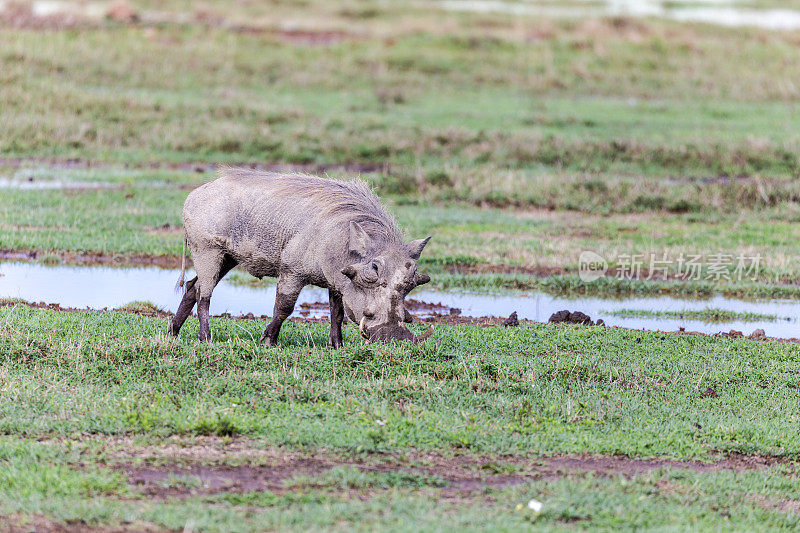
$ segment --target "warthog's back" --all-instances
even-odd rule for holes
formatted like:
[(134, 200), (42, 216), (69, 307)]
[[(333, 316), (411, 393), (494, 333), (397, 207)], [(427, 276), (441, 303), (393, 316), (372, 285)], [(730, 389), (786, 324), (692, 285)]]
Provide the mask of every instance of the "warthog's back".
[(185, 203), (183, 216), (187, 239), (194, 255), (216, 249), (233, 256), (242, 268), (257, 276), (276, 276), (282, 265), (311, 272), (319, 269), (331, 247), (340, 241), (346, 245), (345, 231), (350, 219), (360, 222), (370, 234), (376, 234), (386, 239), (400, 241), (401, 235), (393, 219), (385, 210), (366, 184), (358, 180), (346, 182), (293, 173), (284, 174), (224, 168), (219, 179), (202, 186), (190, 193)]

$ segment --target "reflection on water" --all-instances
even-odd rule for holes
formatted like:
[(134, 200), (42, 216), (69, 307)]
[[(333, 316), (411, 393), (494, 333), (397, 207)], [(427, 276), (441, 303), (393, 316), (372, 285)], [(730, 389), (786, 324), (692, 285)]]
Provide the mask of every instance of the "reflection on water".
[(487, 13), (505, 13), (519, 15), (535, 15), (553, 17), (568, 17), (575, 18), (617, 16), (642, 17), (657, 17), (686, 22), (702, 22), (734, 27), (749, 26), (771, 29), (791, 30), (800, 28), (800, 10), (780, 9), (759, 9), (740, 6), (741, 2), (726, 0), (695, 0), (691, 2), (681, 3), (653, 0), (611, 0), (588, 2), (584, 5), (561, 5), (557, 2), (547, 1), (460, 0), (442, 0), (439, 5), (444, 9), (454, 11), (467, 11)]
[[(682, 327), (689, 331), (712, 333), (734, 329), (748, 334), (758, 328), (763, 328), (768, 336), (788, 338), (800, 337), (799, 326), (795, 317), (800, 317), (800, 302), (788, 300), (759, 301), (740, 301), (719, 296), (701, 301), (667, 297), (632, 298), (620, 300), (593, 297), (565, 298), (541, 293), (493, 295), (419, 289), (409, 295), (414, 299), (460, 309), (462, 315), (506, 317), (515, 310), (520, 318), (544, 322), (555, 312), (562, 309), (579, 310), (595, 319), (602, 318), (608, 326), (668, 331), (675, 331)], [(118, 307), (133, 301), (148, 301), (166, 310), (174, 311), (181, 297), (173, 291), (180, 271), (151, 268), (68, 267), (13, 262), (0, 264), (0, 298), (19, 298), (34, 302), (57, 303), (66, 307), (101, 309)], [(271, 315), (275, 299), (275, 286), (260, 288), (236, 286), (224, 281), (215, 290), (211, 305), (211, 313)], [(689, 309), (702, 310), (709, 307), (733, 311), (776, 315), (780, 317), (792, 317), (792, 320), (744, 322), (736, 321), (712, 324), (696, 320), (674, 318), (620, 317), (609, 315), (609, 311), (634, 308), (647, 310), (680, 311)], [(318, 317), (327, 314), (326, 306), (311, 306), (301, 309), (300, 304), (327, 301), (327, 290), (307, 286), (300, 295), (295, 315)], [(424, 311), (415, 313), (424, 317)]]

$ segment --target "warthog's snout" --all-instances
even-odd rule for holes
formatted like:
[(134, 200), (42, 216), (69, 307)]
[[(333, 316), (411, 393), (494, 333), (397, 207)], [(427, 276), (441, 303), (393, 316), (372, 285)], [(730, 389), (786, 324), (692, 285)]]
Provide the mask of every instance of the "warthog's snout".
[(400, 324), (390, 324), (382, 325), (370, 328), (366, 327), (364, 318), (362, 318), (359, 328), (360, 335), (369, 342), (380, 342), (387, 343), (394, 340), (409, 341), (419, 343), (429, 338), (433, 333), (431, 325), (423, 334), (418, 336)]

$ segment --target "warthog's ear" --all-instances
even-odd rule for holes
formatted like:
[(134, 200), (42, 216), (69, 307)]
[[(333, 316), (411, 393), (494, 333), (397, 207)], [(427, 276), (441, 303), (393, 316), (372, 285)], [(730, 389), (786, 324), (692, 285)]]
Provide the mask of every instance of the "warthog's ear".
[(349, 250), (354, 253), (362, 257), (366, 257), (371, 239), (370, 237), (366, 232), (357, 222), (351, 220), (349, 227)]
[(417, 286), (422, 285), (427, 283), (431, 280), (430, 276), (426, 275), (427, 274), (418, 274), (416, 280)]
[(431, 236), (425, 237), (427, 238), (415, 240), (405, 245), (406, 248), (411, 258), (415, 260), (418, 260), (424, 248), (428, 242), (431, 238)]

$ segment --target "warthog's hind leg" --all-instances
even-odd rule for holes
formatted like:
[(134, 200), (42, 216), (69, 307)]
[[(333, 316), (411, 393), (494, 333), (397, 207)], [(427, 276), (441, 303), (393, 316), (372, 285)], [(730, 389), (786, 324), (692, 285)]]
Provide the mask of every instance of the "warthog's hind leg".
[(172, 336), (177, 336), (182, 326), (192, 311), (196, 303), (196, 292), (195, 285), (198, 278), (196, 277), (186, 283), (186, 290), (170, 325), (169, 332)]
[(233, 268), (238, 264), (231, 256), (225, 254), (219, 256), (214, 265), (211, 261), (206, 261), (200, 264), (196, 263), (195, 267), (198, 275), (198, 281), (195, 287), (195, 295), (197, 302), (197, 314), (200, 325), (198, 337), (201, 342), (211, 342), (211, 333), (209, 321), (209, 312), (211, 295), (218, 282)]

